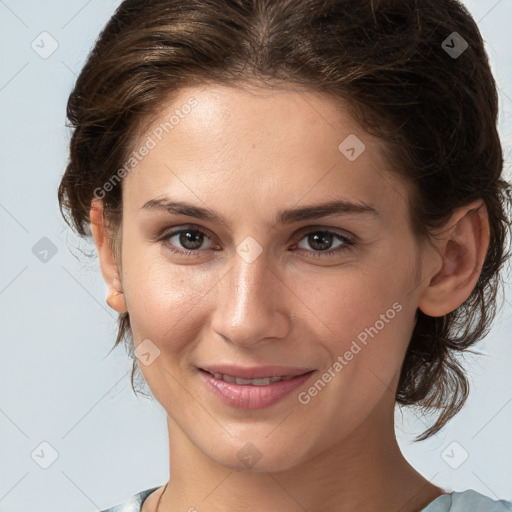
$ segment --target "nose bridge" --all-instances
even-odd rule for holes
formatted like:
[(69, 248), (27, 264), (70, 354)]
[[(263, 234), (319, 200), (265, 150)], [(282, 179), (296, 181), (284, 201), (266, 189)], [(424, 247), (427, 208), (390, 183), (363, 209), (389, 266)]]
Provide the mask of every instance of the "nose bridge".
[(285, 302), (282, 298), (282, 292), (286, 289), (276, 276), (269, 264), (267, 258), (261, 251), (256, 257), (250, 240), (245, 247), (243, 241), (233, 256), (233, 260), (230, 266), (231, 269), (225, 279), (221, 281), (218, 293), (218, 306), (215, 313), (214, 330), (224, 338), (236, 344), (250, 345), (263, 338), (284, 336), (288, 328), (288, 320), (285, 308)]
[(255, 310), (262, 309), (265, 305), (269, 306), (265, 296), (269, 289), (267, 281), (270, 270), (264, 257), (260, 256), (256, 260), (249, 262), (237, 256), (234, 260), (230, 277), (230, 286), (226, 289), (227, 295), (226, 299), (231, 301), (233, 307), (232, 314), (232, 322), (241, 322), (244, 315), (250, 312), (247, 309), (251, 308), (254, 315)]

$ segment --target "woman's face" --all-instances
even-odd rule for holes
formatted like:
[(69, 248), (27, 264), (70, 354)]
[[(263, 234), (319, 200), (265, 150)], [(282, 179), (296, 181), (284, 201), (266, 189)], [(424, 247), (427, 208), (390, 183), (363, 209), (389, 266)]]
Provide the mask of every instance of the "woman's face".
[[(379, 140), (370, 136), (327, 97), (312, 92), (242, 89), (212, 86), (184, 88), (171, 104), (165, 105), (157, 121), (140, 138), (138, 163), (123, 180), (122, 285), (142, 371), (151, 391), (168, 413), (170, 430), (190, 441), (190, 448), (224, 466), (252, 471), (275, 471), (293, 467), (328, 449), (334, 450), (357, 431), (377, 438), (385, 429), (381, 421), (392, 417), (399, 372), (414, 325), (423, 273), (416, 245), (409, 229), (406, 186), (389, 171)], [(275, 382), (229, 383), (236, 375), (248, 377), (291, 376), (302, 376)], [(338, 203), (336, 212), (323, 210), (321, 205)], [(206, 369), (229, 377), (209, 376)]]

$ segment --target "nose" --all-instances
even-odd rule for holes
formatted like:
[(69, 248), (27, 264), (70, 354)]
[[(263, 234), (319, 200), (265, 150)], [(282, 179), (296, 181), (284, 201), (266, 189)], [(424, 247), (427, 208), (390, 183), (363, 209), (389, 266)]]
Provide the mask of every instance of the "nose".
[(229, 271), (219, 282), (217, 286), (217, 306), (213, 314), (212, 330), (226, 341), (241, 347), (249, 347), (265, 340), (270, 341), (285, 337), (290, 330), (291, 308), (291, 299), (293, 295), (288, 289), (284, 280), (275, 269), (270, 267), (263, 253), (254, 261), (248, 262), (235, 253)]

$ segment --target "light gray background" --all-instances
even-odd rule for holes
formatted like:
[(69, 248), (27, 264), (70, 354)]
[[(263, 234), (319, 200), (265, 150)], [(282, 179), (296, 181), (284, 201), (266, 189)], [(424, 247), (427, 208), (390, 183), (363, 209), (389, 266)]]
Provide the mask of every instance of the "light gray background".
[[(56, 190), (66, 163), (69, 134), (65, 124), (65, 104), (72, 85), (97, 35), (120, 1), (116, 0), (0, 0), (0, 144), (0, 223), (1, 229), (0, 310), (2, 353), (0, 360), (0, 512), (25, 512), (92, 511), (114, 505), (140, 490), (163, 484), (168, 478), (168, 448), (165, 415), (158, 402), (134, 396), (129, 383), (130, 363), (122, 347), (108, 355), (116, 334), (115, 314), (105, 305), (105, 288), (96, 259), (83, 256), (77, 247), (87, 252), (94, 248), (92, 243), (80, 242), (64, 225), (57, 207)], [(405, 456), (423, 475), (444, 488), (454, 490), (474, 489), (492, 497), (512, 499), (512, 378), (511, 307), (507, 302), (489, 337), (478, 346), (489, 355), (465, 359), (473, 389), (466, 407), (441, 433), (428, 441), (412, 444), (411, 439), (423, 429), (422, 420), (405, 411), (403, 416), (397, 411), (397, 434)], [(512, 143), (512, 30), (512, 5), (510, 0), (473, 0), (466, 2), (483, 32), (500, 90), (501, 110), (500, 127), (509, 168)], [(44, 60), (30, 45), (45, 30), (59, 44), (55, 52)], [(51, 240), (57, 252), (44, 264), (31, 250), (44, 236)], [(39, 466), (52, 462), (52, 449), (58, 457), (46, 470)], [(45, 36), (45, 50), (51, 49), (49, 36)], [(506, 287), (507, 300), (512, 301), (511, 289)]]

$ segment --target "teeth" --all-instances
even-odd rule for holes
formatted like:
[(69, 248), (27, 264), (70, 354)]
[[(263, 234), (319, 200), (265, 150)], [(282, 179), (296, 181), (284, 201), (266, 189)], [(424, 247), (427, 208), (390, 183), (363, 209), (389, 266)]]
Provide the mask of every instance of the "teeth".
[(240, 385), (252, 384), (251, 379), (235, 378), (235, 382)]
[(247, 384), (259, 386), (264, 385), (269, 385), (272, 379), (268, 378), (254, 379), (248, 379), (236, 378), (235, 382), (238, 384), (243, 385), (249, 385)]
[(294, 377), (290, 376), (282, 377), (278, 376), (265, 378), (253, 379), (245, 379), (222, 374), (218, 373), (213, 373), (214, 378), (225, 381), (231, 383), (235, 383), (241, 385), (249, 385), (260, 386), (269, 385), (270, 383), (277, 382), (283, 380), (288, 380)]

